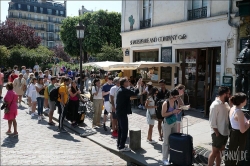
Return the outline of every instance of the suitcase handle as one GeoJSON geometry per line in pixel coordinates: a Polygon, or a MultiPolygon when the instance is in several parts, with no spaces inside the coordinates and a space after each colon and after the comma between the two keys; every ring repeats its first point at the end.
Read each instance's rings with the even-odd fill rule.
{"type": "MultiPolygon", "coordinates": [[[[187,135],[188,133],[188,118],[184,117],[183,116],[183,120],[185,118],[187,121],[187,135]]],[[[182,127],[182,134],[183,132],[183,128],[185,127],[182,127]]]]}

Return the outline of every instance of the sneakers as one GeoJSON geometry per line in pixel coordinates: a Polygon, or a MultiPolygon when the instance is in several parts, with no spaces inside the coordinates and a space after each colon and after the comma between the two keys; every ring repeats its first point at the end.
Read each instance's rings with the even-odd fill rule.
{"type": "Polygon", "coordinates": [[[164,160],[163,163],[163,165],[170,165],[169,161],[168,160],[164,160]]]}
{"type": "Polygon", "coordinates": [[[42,114],[41,117],[42,119],[46,119],[45,118],[42,114]]]}
{"type": "Polygon", "coordinates": [[[127,147],[122,148],[124,149],[119,149],[120,152],[126,152],[131,151],[131,149],[127,147]]]}
{"type": "Polygon", "coordinates": [[[104,130],[107,131],[107,129],[105,123],[103,125],[104,130]]]}
{"type": "Polygon", "coordinates": [[[38,113],[36,112],[34,112],[34,115],[38,115],[38,113]]]}
{"type": "Polygon", "coordinates": [[[118,133],[116,129],[115,131],[112,132],[112,136],[114,137],[118,137],[118,133]]]}
{"type": "Polygon", "coordinates": [[[153,140],[149,141],[151,140],[147,140],[148,143],[153,144],[157,143],[157,142],[153,140]]]}
{"type": "Polygon", "coordinates": [[[31,117],[34,117],[36,115],[33,113],[31,113],[31,117]]]}
{"type": "Polygon", "coordinates": [[[142,108],[142,104],[138,105],[138,108],[141,109],[142,108]]]}
{"type": "Polygon", "coordinates": [[[38,116],[38,121],[41,121],[42,120],[41,116],[38,116]]]}

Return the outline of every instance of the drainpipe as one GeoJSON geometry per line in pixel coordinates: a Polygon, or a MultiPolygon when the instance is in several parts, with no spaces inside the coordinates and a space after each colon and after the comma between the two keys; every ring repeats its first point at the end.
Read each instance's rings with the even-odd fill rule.
{"type": "MultiPolygon", "coordinates": [[[[233,34],[234,32],[234,42],[235,58],[236,58],[238,54],[238,36],[239,38],[238,31],[239,25],[235,23],[234,25],[231,21],[232,17],[231,19],[232,5],[232,0],[229,0],[228,9],[228,25],[232,27],[233,27],[234,31],[233,34]]],[[[233,82],[233,92],[235,88],[234,84],[235,86],[235,74],[233,74],[233,79],[234,77],[233,82]]]]}

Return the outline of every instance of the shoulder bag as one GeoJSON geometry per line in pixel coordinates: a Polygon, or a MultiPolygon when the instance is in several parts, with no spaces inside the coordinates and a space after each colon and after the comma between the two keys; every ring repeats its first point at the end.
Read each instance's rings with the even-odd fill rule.
{"type": "MultiPolygon", "coordinates": [[[[171,115],[165,118],[165,119],[168,125],[169,124],[170,125],[176,122],[177,120],[177,118],[175,114],[174,114],[172,115],[171,115]]],[[[168,100],[167,101],[167,105],[168,103],[167,110],[168,112],[170,105],[170,104],[168,100]]],[[[174,107],[175,109],[175,105],[174,103],[174,107]]]]}
{"type": "MultiPolygon", "coordinates": [[[[155,114],[150,114],[150,113],[149,109],[148,112],[150,116],[151,119],[157,120],[156,112],[155,114]]],[[[154,100],[152,97],[151,98],[154,100]]],[[[148,99],[149,99],[149,98],[148,97],[148,99]]]]}
{"type": "MultiPolygon", "coordinates": [[[[10,109],[9,110],[8,105],[9,104],[5,103],[1,106],[1,110],[5,109],[4,110],[5,115],[6,114],[9,113],[10,109]]],[[[11,105],[14,99],[14,96],[10,104],[11,105]]]]}

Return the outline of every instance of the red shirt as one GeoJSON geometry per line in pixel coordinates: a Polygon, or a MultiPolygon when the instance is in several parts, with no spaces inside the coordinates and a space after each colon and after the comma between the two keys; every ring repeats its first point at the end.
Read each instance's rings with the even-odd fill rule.
{"type": "Polygon", "coordinates": [[[12,75],[13,74],[9,75],[8,80],[9,82],[13,82],[15,78],[19,78],[18,77],[16,74],[12,75]]]}

